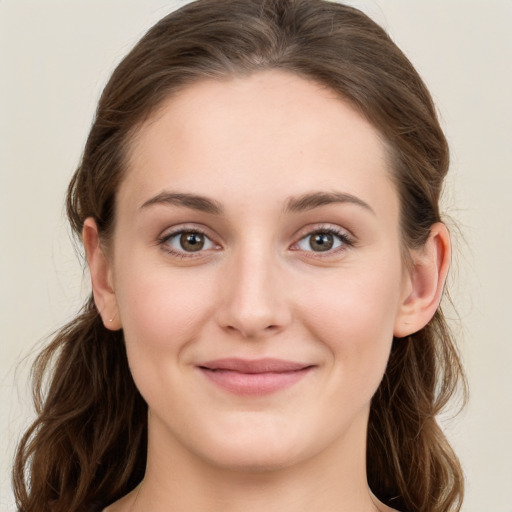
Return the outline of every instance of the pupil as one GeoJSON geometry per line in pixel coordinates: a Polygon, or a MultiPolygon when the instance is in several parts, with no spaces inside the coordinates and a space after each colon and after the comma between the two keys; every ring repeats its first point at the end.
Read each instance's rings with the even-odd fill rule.
{"type": "Polygon", "coordinates": [[[198,251],[202,249],[204,245],[204,235],[197,233],[183,233],[180,238],[180,243],[183,249],[187,251],[192,251],[190,252],[198,251]]]}
{"type": "Polygon", "coordinates": [[[318,251],[325,251],[330,250],[333,246],[334,240],[332,235],[328,233],[318,233],[311,237],[310,245],[313,250],[318,251]]]}

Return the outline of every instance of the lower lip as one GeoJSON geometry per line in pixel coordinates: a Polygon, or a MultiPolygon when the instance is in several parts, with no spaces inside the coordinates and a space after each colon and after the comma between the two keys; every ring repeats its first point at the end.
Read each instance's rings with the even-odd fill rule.
{"type": "Polygon", "coordinates": [[[250,373],[243,373],[235,371],[225,370],[211,370],[204,368],[199,368],[203,374],[212,382],[218,386],[234,394],[249,396],[260,396],[270,394],[290,387],[306,376],[312,370],[312,366],[300,370],[280,372],[250,373]]]}

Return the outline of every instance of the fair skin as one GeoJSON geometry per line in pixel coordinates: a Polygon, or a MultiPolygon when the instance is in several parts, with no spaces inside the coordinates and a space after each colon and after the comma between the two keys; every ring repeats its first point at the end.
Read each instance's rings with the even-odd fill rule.
{"type": "Polygon", "coordinates": [[[108,329],[123,329],[130,366],[136,384],[148,405],[148,460],[145,478],[139,488],[106,509],[110,512],[173,511],[363,512],[392,510],[377,501],[367,488],[365,460],[366,432],[371,399],[385,371],[393,336],[403,337],[424,327],[438,307],[450,257],[448,232],[442,224],[435,224],[425,248],[411,252],[411,265],[403,262],[399,218],[399,200],[390,176],[385,147],[376,130],[355,109],[319,85],[280,71],[265,71],[241,78],[198,82],[168,99],[156,115],[142,126],[131,147],[127,171],[117,196],[116,224],[109,252],[102,250],[94,220],[86,219],[83,234],[96,304],[108,329]],[[268,358],[296,366],[294,373],[279,369],[219,368],[226,359],[266,367],[268,358]]]}

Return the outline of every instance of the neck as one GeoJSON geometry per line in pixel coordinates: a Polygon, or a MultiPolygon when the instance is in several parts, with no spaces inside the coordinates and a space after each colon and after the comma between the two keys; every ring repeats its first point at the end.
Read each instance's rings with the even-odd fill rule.
{"type": "Polygon", "coordinates": [[[171,439],[169,443],[162,443],[162,433],[159,425],[150,422],[148,452],[148,461],[146,475],[139,488],[135,490],[126,502],[128,512],[138,512],[149,510],[156,512],[166,512],[170,510],[196,512],[207,510],[211,512],[309,512],[313,510],[320,512],[372,512],[390,510],[376,503],[367,485],[365,455],[366,431],[356,424],[339,442],[320,453],[288,466],[268,468],[221,467],[193,454],[171,439]]]}

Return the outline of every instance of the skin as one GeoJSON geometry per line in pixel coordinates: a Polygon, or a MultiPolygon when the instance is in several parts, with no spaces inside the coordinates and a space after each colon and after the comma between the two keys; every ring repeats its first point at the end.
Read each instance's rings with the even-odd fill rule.
{"type": "Polygon", "coordinates": [[[377,131],[353,107],[317,84],[280,71],[268,71],[241,78],[200,82],[168,99],[156,115],[142,126],[131,147],[127,171],[117,196],[116,225],[108,253],[101,248],[94,219],[87,219],[83,233],[96,303],[107,328],[123,329],[132,375],[149,408],[149,441],[147,473],[139,488],[108,508],[108,512],[212,511],[347,512],[390,510],[372,496],[366,483],[365,446],[370,401],[382,378],[394,336],[405,336],[425,326],[439,305],[450,256],[449,237],[443,224],[435,224],[425,248],[411,253],[412,265],[402,262],[398,196],[391,180],[385,147],[377,131]],[[301,362],[314,368],[289,388],[260,396],[238,396],[211,383],[197,367],[203,362],[228,357],[251,359],[270,357],[301,362]],[[180,244],[180,232],[204,232],[204,249],[188,253],[180,244]],[[166,194],[191,194],[208,199],[223,212],[203,211],[198,201],[185,203],[166,194]],[[333,249],[320,252],[310,236],[326,232],[333,249]],[[324,204],[300,203],[297,199],[323,192],[324,204]]]}

